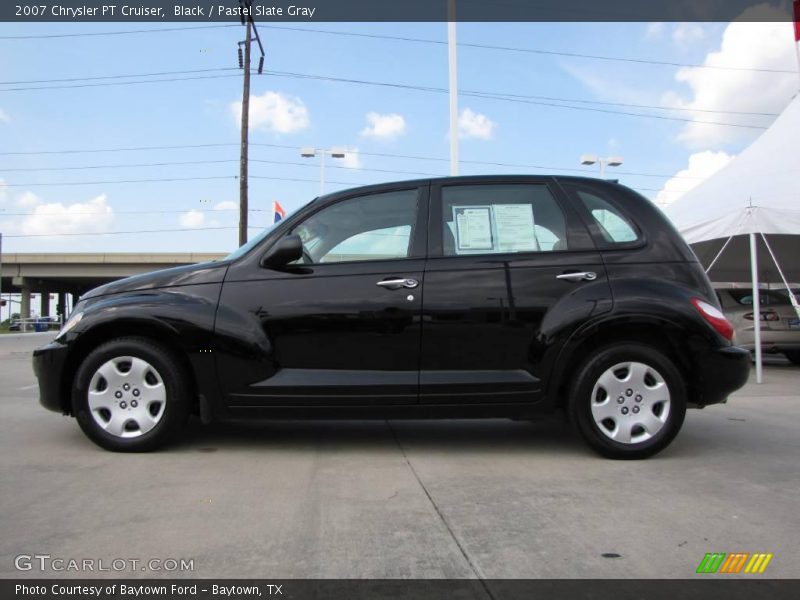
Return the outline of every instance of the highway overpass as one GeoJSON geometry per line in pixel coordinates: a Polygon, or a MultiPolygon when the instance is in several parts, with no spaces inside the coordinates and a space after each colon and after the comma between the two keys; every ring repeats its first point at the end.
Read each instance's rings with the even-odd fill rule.
{"type": "Polygon", "coordinates": [[[19,315],[24,318],[31,317],[31,294],[41,294],[38,316],[50,316],[50,294],[58,294],[56,314],[65,315],[67,308],[67,294],[71,295],[69,304],[73,305],[79,295],[101,284],[133,275],[150,271],[214,260],[222,258],[224,254],[198,253],[12,253],[0,255],[0,291],[4,295],[12,293],[21,295],[19,315]]]}

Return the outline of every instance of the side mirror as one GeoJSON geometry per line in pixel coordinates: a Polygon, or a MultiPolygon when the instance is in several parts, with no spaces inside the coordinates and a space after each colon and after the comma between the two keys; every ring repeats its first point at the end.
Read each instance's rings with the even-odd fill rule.
{"type": "Polygon", "coordinates": [[[303,254],[303,245],[299,236],[295,234],[284,237],[271,247],[269,251],[261,258],[260,265],[265,268],[281,268],[296,260],[302,258],[303,254]]]}

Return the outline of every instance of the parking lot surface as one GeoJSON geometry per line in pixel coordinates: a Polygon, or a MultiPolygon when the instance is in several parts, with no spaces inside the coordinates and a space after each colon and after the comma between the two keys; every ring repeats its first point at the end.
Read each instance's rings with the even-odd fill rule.
{"type": "Polygon", "coordinates": [[[101,450],[84,437],[74,420],[40,408],[30,357],[31,349],[48,341],[53,334],[0,335],[0,516],[0,577],[122,576],[131,577],[417,578],[680,578],[691,577],[706,552],[766,552],[775,554],[763,577],[800,577],[800,370],[779,359],[770,359],[760,386],[751,381],[725,405],[689,412],[681,434],[666,451],[648,461],[612,461],[595,456],[568,426],[556,420],[533,423],[502,420],[291,422],[203,426],[193,421],[180,444],[154,454],[116,454],[101,450]],[[45,554],[64,559],[194,560],[192,572],[135,571],[109,572],[17,571],[14,558],[21,554],[45,554]]]}

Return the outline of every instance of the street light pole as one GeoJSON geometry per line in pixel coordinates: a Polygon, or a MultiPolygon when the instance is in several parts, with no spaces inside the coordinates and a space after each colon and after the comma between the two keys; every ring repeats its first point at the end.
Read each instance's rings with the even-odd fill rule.
{"type": "Polygon", "coordinates": [[[325,159],[326,153],[324,150],[320,152],[320,195],[324,195],[325,179],[325,159]]]}
{"type": "Polygon", "coordinates": [[[581,156],[581,164],[588,165],[598,164],[600,177],[601,179],[605,178],[605,166],[616,167],[623,165],[623,158],[619,156],[601,157],[594,154],[585,154],[581,156]]]}
{"type": "Polygon", "coordinates": [[[458,99],[457,76],[457,52],[456,31],[455,0],[448,0],[448,54],[449,76],[449,99],[450,121],[450,172],[451,176],[455,176],[459,174],[459,142],[458,119],[458,99]]]}
{"type": "Polygon", "coordinates": [[[301,157],[306,158],[311,158],[316,156],[320,156],[320,195],[324,195],[325,183],[325,161],[327,155],[333,158],[341,159],[346,157],[346,152],[340,149],[330,148],[332,149],[318,149],[311,147],[305,147],[300,150],[301,157]]]}

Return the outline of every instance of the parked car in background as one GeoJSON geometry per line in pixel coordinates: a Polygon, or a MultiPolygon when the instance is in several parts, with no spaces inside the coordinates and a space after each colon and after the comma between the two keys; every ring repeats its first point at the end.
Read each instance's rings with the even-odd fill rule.
{"type": "Polygon", "coordinates": [[[753,306],[753,288],[716,289],[724,314],[734,326],[736,334],[735,340],[738,345],[753,351],[755,347],[754,332],[756,317],[761,323],[761,343],[762,353],[783,353],[794,365],[800,365],[800,318],[792,305],[787,290],[760,290],[760,310],[756,311],[753,306]]]}
{"type": "Polygon", "coordinates": [[[33,353],[41,401],[46,408],[75,416],[86,435],[102,447],[118,451],[149,451],[175,438],[191,412],[205,421],[277,418],[532,418],[556,411],[566,412],[587,443],[604,455],[617,458],[644,458],[668,446],[682,426],[686,409],[720,403],[746,382],[750,371],[750,353],[732,344],[733,329],[722,313],[712,286],[694,254],[663,214],[645,197],[617,183],[584,178],[537,176],[483,176],[406,181],[346,190],[317,198],[220,261],[143,274],[98,287],[81,297],[55,341],[33,353]]]}

